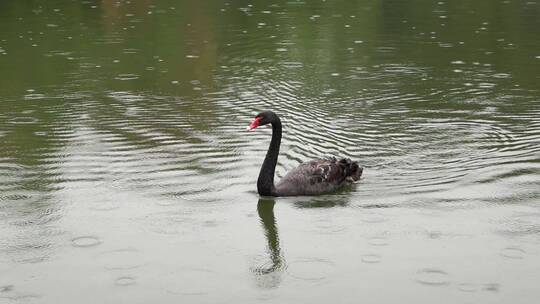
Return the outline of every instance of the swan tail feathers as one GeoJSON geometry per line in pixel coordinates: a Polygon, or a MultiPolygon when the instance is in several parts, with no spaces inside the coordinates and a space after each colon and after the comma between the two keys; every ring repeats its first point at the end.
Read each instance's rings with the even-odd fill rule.
{"type": "Polygon", "coordinates": [[[344,158],[337,161],[337,163],[341,170],[343,179],[351,183],[358,181],[362,175],[363,169],[358,163],[357,161],[352,161],[352,160],[348,158],[344,158]]]}

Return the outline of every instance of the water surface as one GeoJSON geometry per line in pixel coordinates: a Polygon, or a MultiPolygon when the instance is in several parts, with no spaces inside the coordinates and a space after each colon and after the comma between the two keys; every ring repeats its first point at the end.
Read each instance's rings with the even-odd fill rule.
{"type": "Polygon", "coordinates": [[[540,4],[536,1],[227,1],[95,1],[1,1],[0,7],[0,302],[49,303],[147,303],[293,302],[298,303],[372,303],[419,302],[532,303],[540,297],[540,204],[540,4]],[[365,166],[364,177],[356,187],[326,196],[268,199],[257,196],[255,182],[270,139],[270,129],[244,132],[254,115],[269,108],[279,113],[285,126],[277,173],[278,177],[307,159],[328,156],[351,157],[365,166]]]}

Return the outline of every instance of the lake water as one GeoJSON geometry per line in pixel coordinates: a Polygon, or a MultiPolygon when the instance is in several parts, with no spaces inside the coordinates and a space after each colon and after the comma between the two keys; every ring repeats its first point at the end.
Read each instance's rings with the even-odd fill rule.
{"type": "Polygon", "coordinates": [[[536,303],[540,297],[540,33],[540,1],[395,1],[293,1],[151,1],[100,1],[0,1],[0,303],[475,303],[536,303]],[[284,137],[277,169],[278,178],[305,160],[327,156],[351,157],[365,166],[363,179],[355,187],[329,196],[263,199],[256,192],[256,179],[270,140],[270,128],[248,133],[245,128],[259,111],[270,109],[279,114],[284,124],[284,137]]]}

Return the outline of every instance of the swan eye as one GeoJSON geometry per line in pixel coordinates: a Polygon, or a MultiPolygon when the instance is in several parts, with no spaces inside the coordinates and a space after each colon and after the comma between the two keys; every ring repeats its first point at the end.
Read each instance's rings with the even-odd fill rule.
{"type": "Polygon", "coordinates": [[[262,117],[256,117],[250,124],[248,127],[248,130],[252,130],[260,126],[260,122],[262,119],[262,117]]]}

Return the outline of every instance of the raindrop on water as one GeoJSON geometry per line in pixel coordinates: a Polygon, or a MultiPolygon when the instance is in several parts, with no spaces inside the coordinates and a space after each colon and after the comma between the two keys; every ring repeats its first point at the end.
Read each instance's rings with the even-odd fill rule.
{"type": "Polygon", "coordinates": [[[376,237],[372,237],[368,238],[368,244],[375,246],[384,246],[388,245],[387,239],[384,237],[374,236],[376,237]]]}
{"type": "Polygon", "coordinates": [[[506,247],[508,248],[504,248],[501,252],[501,255],[504,257],[512,259],[523,259],[526,252],[522,249],[517,247],[506,247]]]}
{"type": "Polygon", "coordinates": [[[135,284],[135,279],[132,277],[127,276],[123,277],[116,278],[115,285],[120,286],[127,286],[135,284]]]}
{"type": "Polygon", "coordinates": [[[325,279],[332,270],[334,266],[330,261],[319,259],[302,259],[290,263],[286,271],[291,277],[302,280],[311,281],[316,281],[325,279]]]}
{"type": "Polygon", "coordinates": [[[473,284],[467,283],[462,283],[458,285],[458,289],[461,291],[466,292],[475,292],[477,291],[477,287],[473,284]]]}
{"type": "Polygon", "coordinates": [[[73,239],[72,238],[72,242],[73,246],[78,247],[92,247],[101,244],[101,239],[100,241],[97,237],[91,236],[81,236],[73,239]]]}
{"type": "Polygon", "coordinates": [[[361,256],[361,261],[365,263],[379,263],[381,259],[381,256],[377,254],[366,254],[361,256]]]}
{"type": "Polygon", "coordinates": [[[416,281],[420,283],[420,284],[438,286],[447,285],[449,284],[448,275],[447,273],[441,270],[435,269],[424,269],[417,272],[417,276],[416,281]]]}

